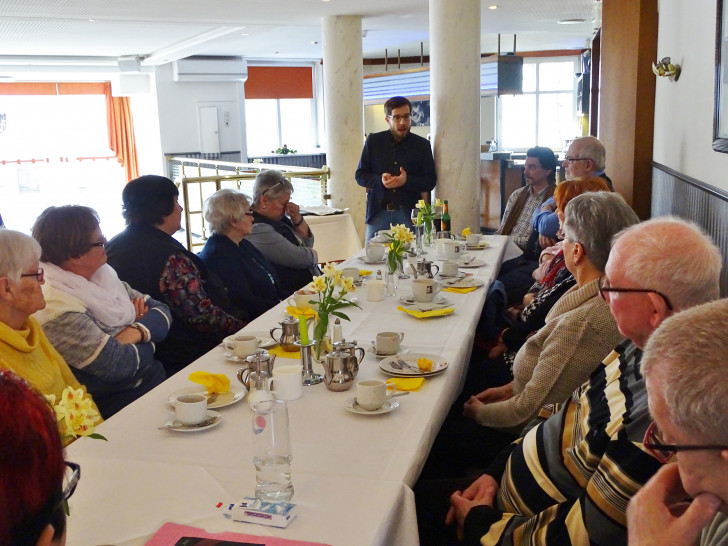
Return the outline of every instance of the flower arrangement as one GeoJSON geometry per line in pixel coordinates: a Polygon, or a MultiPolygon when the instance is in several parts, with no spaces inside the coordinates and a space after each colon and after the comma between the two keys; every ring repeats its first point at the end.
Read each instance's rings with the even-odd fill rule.
{"type": "Polygon", "coordinates": [[[62,393],[60,401],[57,405],[54,394],[46,395],[46,399],[54,409],[63,443],[67,445],[80,436],[87,436],[91,438],[107,440],[105,437],[95,432],[95,425],[101,420],[101,416],[94,406],[90,397],[85,395],[83,389],[75,389],[67,386],[62,393]]]}
{"type": "Polygon", "coordinates": [[[413,233],[403,224],[397,225],[390,225],[391,234],[386,234],[389,244],[389,252],[387,258],[388,262],[388,266],[390,273],[394,273],[402,264],[404,253],[413,254],[409,249],[414,239],[413,233]]]}
{"type": "Polygon", "coordinates": [[[419,200],[415,206],[419,211],[417,215],[417,226],[424,226],[424,233],[427,245],[432,243],[432,235],[433,221],[435,218],[437,208],[442,209],[443,205],[442,201],[438,198],[434,203],[427,203],[422,199],[419,200]]]}
{"type": "Polygon", "coordinates": [[[271,153],[279,154],[283,155],[290,154],[296,154],[297,152],[298,151],[290,148],[285,144],[283,145],[284,146],[271,151],[271,153]]]}
{"type": "Polygon", "coordinates": [[[314,349],[317,359],[321,353],[321,343],[328,330],[329,316],[333,315],[345,320],[350,320],[348,316],[339,310],[350,306],[361,307],[356,303],[345,298],[347,294],[356,290],[352,277],[343,276],[343,270],[337,267],[332,263],[326,263],[323,268],[323,275],[315,276],[306,288],[318,295],[318,319],[314,328],[314,349]]]}

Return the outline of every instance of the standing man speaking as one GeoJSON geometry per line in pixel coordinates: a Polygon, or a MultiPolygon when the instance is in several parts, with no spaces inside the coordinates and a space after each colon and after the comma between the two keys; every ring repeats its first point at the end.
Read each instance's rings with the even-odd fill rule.
{"type": "Polygon", "coordinates": [[[389,228],[391,224],[404,224],[412,228],[410,213],[419,199],[421,193],[433,191],[436,183],[436,172],[431,147],[428,140],[410,132],[411,122],[411,103],[407,98],[397,96],[387,100],[384,107],[389,130],[370,134],[364,146],[355,177],[358,184],[367,189],[366,230],[366,242],[378,231],[389,228]]]}

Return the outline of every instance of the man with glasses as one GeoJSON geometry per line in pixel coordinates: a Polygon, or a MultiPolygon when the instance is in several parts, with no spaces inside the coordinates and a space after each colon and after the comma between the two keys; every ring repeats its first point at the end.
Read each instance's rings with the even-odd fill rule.
{"type": "Polygon", "coordinates": [[[411,229],[412,225],[410,214],[422,193],[432,192],[436,183],[436,174],[432,150],[428,140],[411,132],[411,103],[407,98],[397,96],[389,99],[384,103],[385,119],[389,126],[388,130],[370,134],[365,143],[355,177],[358,184],[367,190],[366,225],[366,242],[380,230],[389,229],[390,225],[403,224],[411,229]]]}
{"type": "Polygon", "coordinates": [[[629,545],[669,544],[719,544],[728,537],[728,397],[728,363],[725,356],[728,351],[728,300],[724,299],[687,310],[664,322],[647,343],[642,361],[642,370],[645,377],[650,411],[655,423],[644,445],[666,461],[674,456],[677,464],[667,464],[631,499],[628,514],[629,545]]]}
{"type": "MultiPolygon", "coordinates": [[[[469,543],[517,543],[562,545],[575,544],[622,544],[626,543],[625,508],[628,500],[661,467],[661,462],[642,444],[650,423],[645,385],[640,366],[642,351],[651,335],[663,321],[675,312],[716,299],[719,294],[719,278],[722,260],[718,248],[694,224],[675,218],[657,218],[629,228],[617,236],[610,253],[600,291],[609,305],[621,333],[628,338],[598,365],[587,382],[574,392],[564,404],[542,410],[542,421],[524,429],[521,438],[502,451],[479,478],[463,490],[452,493],[446,524],[458,524],[458,532],[469,543]]],[[[419,533],[442,545],[447,541],[436,535],[437,528],[419,533]]],[[[435,513],[423,514],[418,505],[418,522],[437,517],[435,513]]]]}

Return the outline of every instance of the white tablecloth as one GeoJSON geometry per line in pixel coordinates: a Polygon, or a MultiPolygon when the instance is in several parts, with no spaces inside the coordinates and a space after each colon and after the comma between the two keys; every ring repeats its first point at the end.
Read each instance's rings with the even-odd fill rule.
{"type": "MultiPolygon", "coordinates": [[[[255,481],[250,448],[252,412],[245,401],[220,409],[223,421],[215,428],[193,433],[178,433],[157,429],[172,412],[164,403],[172,392],[190,385],[189,373],[198,370],[227,374],[233,381],[240,366],[225,359],[223,347],[216,348],[98,427],[108,442],[83,438],[67,448],[67,459],[82,464],[82,479],[70,503],[68,545],[140,544],[166,521],[195,525],[210,530],[226,530],[343,545],[416,544],[418,540],[412,487],[420,472],[439,427],[461,387],[472,346],[474,330],[488,286],[498,272],[507,237],[489,236],[491,246],[475,253],[487,266],[467,270],[487,282],[482,288],[467,294],[443,293],[457,309],[448,317],[418,320],[397,310],[398,297],[378,302],[366,301],[364,289],[356,292],[362,309],[346,308],[351,322],[343,322],[344,336],[366,348],[379,330],[404,331],[404,346],[415,352],[442,355],[450,365],[446,372],[428,379],[420,390],[398,399],[400,406],[387,415],[363,416],[347,412],[343,406],[355,391],[331,392],[322,384],[304,388],[304,397],[288,403],[293,451],[292,475],[299,515],[286,530],[234,522],[223,517],[215,507],[218,501],[231,502],[254,494],[255,481]]],[[[284,302],[246,327],[249,332],[269,331],[284,314],[284,302]]],[[[385,377],[373,355],[366,353],[356,380],[385,377]]],[[[342,264],[377,269],[354,256],[342,264]]],[[[409,281],[401,281],[400,294],[410,294],[409,281]]]]}

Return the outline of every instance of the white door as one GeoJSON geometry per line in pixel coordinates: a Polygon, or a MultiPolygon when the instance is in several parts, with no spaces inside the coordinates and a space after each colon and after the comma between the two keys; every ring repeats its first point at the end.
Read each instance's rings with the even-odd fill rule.
{"type": "Polygon", "coordinates": [[[205,106],[198,108],[199,112],[200,128],[200,143],[201,153],[206,154],[218,154],[220,150],[217,110],[217,106],[205,106]]]}

